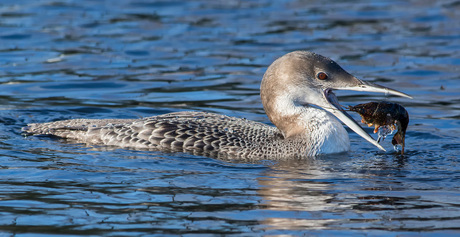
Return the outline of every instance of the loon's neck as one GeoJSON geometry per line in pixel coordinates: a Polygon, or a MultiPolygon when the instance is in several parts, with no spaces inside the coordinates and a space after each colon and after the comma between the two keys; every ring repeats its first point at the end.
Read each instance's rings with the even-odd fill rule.
{"type": "Polygon", "coordinates": [[[304,141],[308,155],[326,154],[333,153],[344,152],[349,150],[350,144],[348,134],[340,122],[331,114],[324,110],[308,105],[299,105],[288,100],[274,102],[272,105],[265,106],[266,113],[272,123],[280,130],[284,137],[284,139],[292,139],[304,141]]]}

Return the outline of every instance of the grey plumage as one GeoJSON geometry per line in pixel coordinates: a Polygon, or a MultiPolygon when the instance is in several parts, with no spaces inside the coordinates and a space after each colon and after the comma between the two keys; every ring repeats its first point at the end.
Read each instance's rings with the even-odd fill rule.
{"type": "Polygon", "coordinates": [[[29,134],[36,134],[51,135],[74,140],[78,142],[90,144],[103,144],[126,148],[145,149],[163,151],[186,152],[214,157],[225,158],[237,157],[242,158],[279,158],[299,155],[300,151],[296,149],[290,149],[277,128],[261,123],[233,117],[203,112],[179,112],[140,119],[80,119],[66,120],[47,123],[38,123],[30,124],[23,130],[29,134]]]}

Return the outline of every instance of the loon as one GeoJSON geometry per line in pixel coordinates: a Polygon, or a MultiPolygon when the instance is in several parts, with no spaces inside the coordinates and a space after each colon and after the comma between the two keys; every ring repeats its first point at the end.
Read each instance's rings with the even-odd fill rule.
{"type": "Polygon", "coordinates": [[[307,157],[328,154],[346,152],[350,149],[349,137],[341,122],[372,144],[383,150],[385,149],[376,141],[341,107],[333,90],[345,90],[377,92],[412,98],[402,92],[358,79],[347,72],[331,59],[308,51],[294,51],[279,58],[270,65],[263,76],[260,88],[260,94],[264,109],[273,126],[245,119],[204,112],[178,112],[137,119],[75,119],[43,123],[28,124],[23,130],[27,135],[47,135],[59,137],[90,145],[105,145],[131,149],[143,149],[172,152],[185,152],[212,157],[218,157],[256,159],[282,159],[290,157],[307,157]]]}

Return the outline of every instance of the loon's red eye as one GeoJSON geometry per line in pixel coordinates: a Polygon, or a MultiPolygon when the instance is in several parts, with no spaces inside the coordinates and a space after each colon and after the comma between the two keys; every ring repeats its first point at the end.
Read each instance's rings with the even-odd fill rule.
{"type": "Polygon", "coordinates": [[[328,76],[327,74],[323,72],[320,72],[316,75],[317,79],[321,80],[325,80],[329,77],[328,76]]]}

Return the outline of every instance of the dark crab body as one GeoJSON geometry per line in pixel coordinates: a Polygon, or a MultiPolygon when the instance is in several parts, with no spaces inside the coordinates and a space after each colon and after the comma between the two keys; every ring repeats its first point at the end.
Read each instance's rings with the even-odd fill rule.
{"type": "Polygon", "coordinates": [[[406,131],[409,121],[409,117],[408,113],[404,107],[396,103],[386,102],[383,101],[379,102],[372,102],[358,105],[354,106],[349,106],[349,110],[356,112],[361,115],[362,119],[361,122],[366,124],[370,127],[371,126],[375,126],[374,133],[378,132],[379,128],[383,126],[389,126],[393,130],[397,129],[397,131],[393,137],[392,142],[393,146],[394,145],[400,144],[402,148],[402,154],[404,154],[405,139],[405,135],[406,131]]]}

